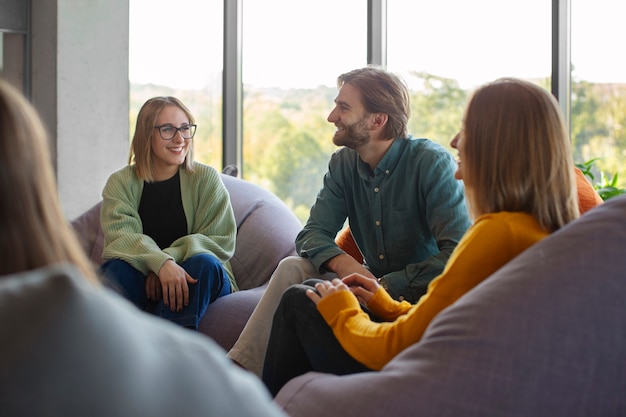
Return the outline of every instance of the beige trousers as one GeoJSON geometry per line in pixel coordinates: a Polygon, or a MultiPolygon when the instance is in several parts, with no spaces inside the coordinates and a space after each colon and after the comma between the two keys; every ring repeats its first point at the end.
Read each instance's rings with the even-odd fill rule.
{"type": "Polygon", "coordinates": [[[307,259],[295,256],[291,256],[282,260],[271,277],[268,285],[263,295],[244,328],[237,341],[228,353],[227,356],[261,378],[263,364],[269,339],[274,314],[284,292],[290,285],[299,284],[310,278],[331,279],[337,276],[333,273],[327,273],[322,275],[316,271],[312,263],[307,259]]]}

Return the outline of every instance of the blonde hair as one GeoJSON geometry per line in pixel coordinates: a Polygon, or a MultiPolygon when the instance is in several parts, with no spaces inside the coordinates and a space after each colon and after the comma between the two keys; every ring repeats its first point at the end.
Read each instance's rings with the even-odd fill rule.
{"type": "Polygon", "coordinates": [[[405,138],[408,136],[407,125],[410,115],[410,104],[408,88],[401,78],[382,69],[370,66],[365,68],[357,69],[341,75],[337,78],[337,85],[340,89],[344,84],[349,84],[355,87],[362,93],[364,109],[369,113],[384,113],[389,117],[384,132],[385,138],[395,139],[397,137],[405,138]]]}
{"type": "MultiPolygon", "coordinates": [[[[169,96],[154,97],[146,101],[141,108],[137,117],[135,132],[131,144],[129,159],[129,164],[135,163],[135,170],[138,177],[143,180],[150,182],[154,180],[155,176],[152,148],[152,138],[155,133],[155,129],[156,121],[161,111],[167,106],[175,106],[181,109],[187,116],[190,124],[194,124],[195,120],[188,108],[177,98],[169,96]]],[[[187,154],[183,166],[188,172],[193,172],[193,139],[190,139],[191,143],[187,154]]]]}
{"type": "Polygon", "coordinates": [[[56,192],[57,187],[52,165],[47,134],[36,111],[16,89],[4,81],[0,80],[0,250],[3,256],[0,266],[0,276],[34,269],[57,263],[69,262],[77,266],[89,281],[98,282],[94,269],[83,250],[73,230],[63,214],[56,192]]]}
{"type": "Polygon", "coordinates": [[[532,83],[516,79],[504,78],[482,86],[473,95],[466,109],[462,137],[465,142],[462,158],[468,201],[473,217],[477,217],[483,214],[502,211],[523,212],[533,215],[545,230],[553,232],[579,216],[575,176],[569,138],[558,103],[547,91],[532,83]]]}

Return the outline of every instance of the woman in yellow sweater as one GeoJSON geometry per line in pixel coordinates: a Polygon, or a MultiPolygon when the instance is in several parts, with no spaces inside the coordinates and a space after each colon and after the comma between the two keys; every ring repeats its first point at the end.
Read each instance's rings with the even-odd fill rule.
{"type": "Polygon", "coordinates": [[[341,374],[381,369],[395,356],[407,347],[419,341],[431,321],[435,316],[516,256],[541,239],[578,217],[576,185],[568,135],[556,100],[545,90],[531,83],[514,79],[501,79],[480,88],[475,92],[466,109],[462,130],[452,141],[452,147],[458,150],[459,160],[455,178],[464,181],[467,201],[474,222],[454,251],[441,275],[432,281],[426,294],[414,305],[393,300],[384,289],[384,283],[358,274],[331,281],[309,281],[302,285],[290,287],[285,293],[275,315],[263,371],[263,379],[274,396],[289,379],[311,370],[341,374]]]}

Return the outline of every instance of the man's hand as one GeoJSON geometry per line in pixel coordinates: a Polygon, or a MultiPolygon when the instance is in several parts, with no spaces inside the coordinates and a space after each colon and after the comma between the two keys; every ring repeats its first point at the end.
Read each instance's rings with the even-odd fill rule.
{"type": "Polygon", "coordinates": [[[349,291],[348,287],[340,280],[341,279],[336,278],[331,281],[325,281],[315,284],[315,289],[318,291],[316,292],[310,289],[306,291],[307,296],[317,305],[322,299],[336,293],[340,291],[349,291]]]}
{"type": "Polygon", "coordinates": [[[342,281],[358,299],[361,304],[366,306],[380,286],[377,279],[359,274],[351,274],[343,278],[342,281]]]}
{"type": "Polygon", "coordinates": [[[335,272],[339,278],[343,278],[351,274],[357,273],[368,277],[375,278],[373,274],[351,256],[347,254],[341,254],[332,258],[325,263],[325,267],[329,270],[335,272]]]}
{"type": "Polygon", "coordinates": [[[170,307],[171,311],[181,311],[183,307],[188,305],[189,301],[189,292],[188,283],[195,283],[198,281],[193,278],[177,263],[170,259],[165,262],[159,271],[158,275],[161,285],[164,304],[170,307]]]}

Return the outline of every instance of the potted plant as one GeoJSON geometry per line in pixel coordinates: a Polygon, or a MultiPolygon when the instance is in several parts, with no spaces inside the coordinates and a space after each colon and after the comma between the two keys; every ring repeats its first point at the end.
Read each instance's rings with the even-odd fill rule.
{"type": "Polygon", "coordinates": [[[617,172],[612,178],[607,176],[603,171],[600,171],[600,180],[595,183],[595,177],[592,171],[595,163],[599,158],[595,158],[580,164],[575,165],[590,179],[593,186],[603,200],[605,201],[611,198],[619,195],[626,194],[626,189],[618,187],[618,177],[617,172]]]}

